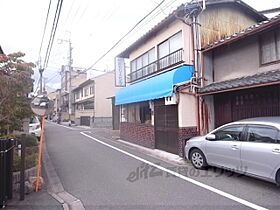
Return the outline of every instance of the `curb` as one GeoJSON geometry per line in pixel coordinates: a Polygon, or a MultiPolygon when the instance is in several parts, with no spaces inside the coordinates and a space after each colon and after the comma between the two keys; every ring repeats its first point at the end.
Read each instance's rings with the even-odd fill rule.
{"type": "Polygon", "coordinates": [[[47,180],[48,178],[48,183],[47,190],[50,195],[61,204],[64,210],[85,210],[84,206],[80,200],[64,190],[64,188],[56,172],[51,160],[47,151],[45,141],[43,144],[42,155],[42,159],[43,165],[45,169],[47,180]]]}
{"type": "Polygon", "coordinates": [[[188,161],[178,156],[164,151],[159,151],[161,150],[147,148],[136,144],[119,139],[116,141],[120,143],[123,145],[133,149],[150,156],[154,158],[156,158],[169,163],[182,166],[188,164],[188,161]],[[169,157],[167,156],[173,156],[172,159],[169,157]]]}
{"type": "Polygon", "coordinates": [[[123,140],[119,138],[116,137],[118,136],[112,136],[112,138],[109,138],[98,134],[91,130],[92,131],[84,131],[90,133],[96,137],[99,138],[103,138],[110,141],[117,143],[124,146],[142,153],[148,155],[152,157],[171,164],[180,166],[184,166],[190,163],[191,162],[177,155],[173,154],[163,151],[155,149],[152,149],[123,140]],[[167,157],[171,155],[171,156],[175,156],[172,159],[167,157]]]}

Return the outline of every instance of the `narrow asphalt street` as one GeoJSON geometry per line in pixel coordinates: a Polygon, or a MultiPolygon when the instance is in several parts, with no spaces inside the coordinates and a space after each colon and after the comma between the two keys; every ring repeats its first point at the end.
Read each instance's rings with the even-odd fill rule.
{"type": "Polygon", "coordinates": [[[68,128],[51,123],[47,123],[46,127],[45,140],[50,158],[63,185],[65,190],[77,198],[80,199],[86,209],[224,209],[280,209],[280,189],[273,184],[266,182],[220,170],[214,169],[210,169],[207,171],[198,171],[188,164],[185,166],[174,165],[154,158],[122,144],[117,141],[114,141],[98,136],[89,129],[84,129],[76,127],[68,128]],[[159,165],[159,168],[153,167],[152,164],[159,165]],[[169,174],[170,169],[174,174],[169,174]]]}

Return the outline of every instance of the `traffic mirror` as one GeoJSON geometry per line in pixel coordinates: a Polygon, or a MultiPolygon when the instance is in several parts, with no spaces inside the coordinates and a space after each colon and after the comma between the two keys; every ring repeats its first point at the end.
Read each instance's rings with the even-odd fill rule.
{"type": "Polygon", "coordinates": [[[31,108],[33,112],[37,115],[41,116],[48,115],[52,110],[54,105],[53,101],[48,98],[48,96],[44,95],[39,95],[33,99],[31,103],[31,108]]]}

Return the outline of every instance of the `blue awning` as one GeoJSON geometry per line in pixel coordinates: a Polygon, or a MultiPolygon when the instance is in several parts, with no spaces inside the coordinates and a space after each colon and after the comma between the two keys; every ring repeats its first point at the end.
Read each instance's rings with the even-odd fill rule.
{"type": "Polygon", "coordinates": [[[115,104],[118,105],[133,103],[157,99],[165,97],[172,96],[173,90],[174,85],[190,80],[192,76],[193,70],[193,66],[182,66],[175,69],[159,75],[157,75],[148,79],[128,86],[120,90],[116,94],[116,100],[115,104]]]}

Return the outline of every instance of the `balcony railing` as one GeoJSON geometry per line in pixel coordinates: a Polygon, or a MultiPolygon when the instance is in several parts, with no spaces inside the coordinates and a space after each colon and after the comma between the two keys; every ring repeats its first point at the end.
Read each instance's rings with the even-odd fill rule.
{"type": "Polygon", "coordinates": [[[183,49],[180,49],[176,51],[151,63],[137,70],[132,72],[128,75],[129,77],[129,82],[133,82],[140,79],[148,76],[156,72],[159,72],[166,69],[184,62],[183,57],[183,49]]]}

